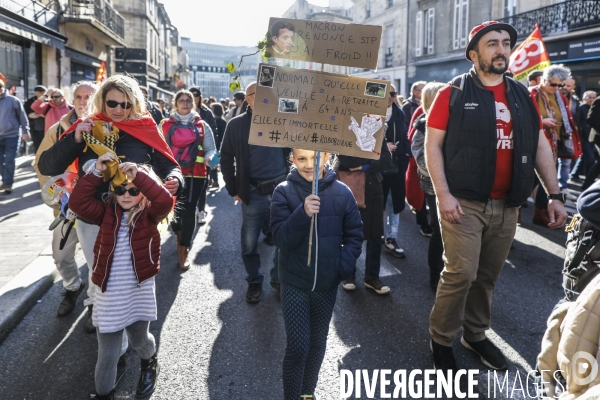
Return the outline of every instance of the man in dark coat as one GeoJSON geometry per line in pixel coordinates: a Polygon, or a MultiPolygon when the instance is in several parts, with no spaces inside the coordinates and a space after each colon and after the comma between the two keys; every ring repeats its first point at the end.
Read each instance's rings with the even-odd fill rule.
{"type": "MultiPolygon", "coordinates": [[[[379,275],[381,263],[381,238],[383,234],[383,204],[384,198],[382,184],[383,179],[381,172],[391,165],[391,154],[385,139],[382,143],[380,160],[375,160],[339,155],[339,171],[362,171],[366,173],[365,186],[365,208],[359,209],[363,223],[364,238],[367,242],[365,262],[365,274],[364,281],[365,287],[372,289],[378,294],[388,294],[391,289],[381,281],[379,275]]],[[[354,275],[343,282],[343,288],[348,291],[353,291],[356,287],[354,275]]]]}
{"type": "Polygon", "coordinates": [[[406,193],[405,184],[405,176],[410,158],[410,144],[408,140],[404,113],[400,108],[395,100],[397,95],[396,89],[392,84],[390,94],[388,98],[388,107],[386,117],[387,130],[385,136],[386,143],[388,148],[391,153],[392,168],[383,171],[383,179],[382,183],[383,193],[383,205],[384,209],[388,207],[387,212],[388,220],[386,225],[387,229],[384,249],[388,252],[399,258],[405,258],[404,250],[398,246],[396,239],[398,234],[399,214],[404,210],[406,193]],[[391,204],[387,201],[389,196],[391,196],[391,204]]]}
{"type": "MultiPolygon", "coordinates": [[[[231,119],[227,125],[222,141],[221,150],[221,168],[226,189],[229,195],[242,204],[242,219],[241,236],[242,258],[247,275],[248,288],[246,294],[246,302],[251,303],[258,303],[262,295],[262,284],[264,277],[260,271],[261,259],[258,250],[258,239],[262,228],[268,226],[269,222],[272,193],[277,184],[285,180],[289,169],[285,149],[272,147],[252,145],[248,144],[256,89],[256,83],[252,83],[247,88],[247,95],[248,107],[245,113],[231,119]]],[[[274,266],[271,270],[271,284],[275,290],[279,290],[279,281],[276,268],[277,250],[275,256],[274,266]]]]}

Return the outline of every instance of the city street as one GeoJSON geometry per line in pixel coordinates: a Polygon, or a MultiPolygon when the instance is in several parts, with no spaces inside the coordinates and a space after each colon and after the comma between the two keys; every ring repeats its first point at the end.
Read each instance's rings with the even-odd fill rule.
{"type": "MultiPolygon", "coordinates": [[[[208,202],[208,223],[199,229],[191,252],[192,268],[184,273],[178,268],[174,238],[170,232],[164,234],[160,272],[157,278],[158,320],[150,325],[158,343],[161,371],[154,399],[282,399],[281,368],[285,345],[285,335],[278,296],[265,279],[262,301],[254,306],[245,302],[246,283],[240,253],[241,208],[222,189],[210,191],[208,202]]],[[[363,287],[364,254],[358,261],[357,291],[348,293],[340,287],[331,325],[327,349],[316,393],[319,399],[340,399],[340,369],[372,371],[378,369],[400,370],[431,369],[433,362],[429,348],[428,318],[435,296],[428,285],[427,250],[428,239],[420,235],[413,214],[407,209],[401,215],[399,242],[407,254],[406,259],[396,259],[385,252],[382,257],[382,279],[392,290],[388,296],[379,296],[363,287]]],[[[0,399],[86,399],[94,390],[94,372],[97,350],[96,334],[84,334],[83,327],[87,315],[82,305],[83,295],[72,315],[58,319],[55,314],[63,289],[58,280],[0,345],[0,364],[3,372],[0,382],[0,399]]],[[[561,274],[566,233],[531,225],[532,203],[523,212],[523,225],[518,228],[514,246],[495,290],[492,330],[488,335],[510,359],[509,386],[512,390],[517,370],[524,384],[528,370],[534,369],[547,317],[556,302],[562,297],[561,274]]],[[[475,355],[462,347],[458,337],[454,347],[459,368],[479,369],[478,391],[481,398],[488,398],[487,370],[475,355]]],[[[117,399],[133,399],[139,371],[139,359],[131,347],[127,353],[128,370],[117,388],[117,399]]],[[[264,272],[268,276],[274,248],[260,241],[264,272]]],[[[497,393],[495,398],[526,398],[526,393],[516,391],[511,395],[497,393]]],[[[82,252],[76,257],[86,278],[87,270],[82,252]]],[[[374,398],[381,398],[378,387],[374,398]]],[[[363,389],[360,398],[367,398],[363,389]]]]}

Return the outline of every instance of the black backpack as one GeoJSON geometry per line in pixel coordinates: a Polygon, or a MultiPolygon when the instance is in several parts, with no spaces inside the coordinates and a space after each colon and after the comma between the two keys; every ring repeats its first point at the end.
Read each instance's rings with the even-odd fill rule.
{"type": "Polygon", "coordinates": [[[600,230],[595,227],[588,221],[583,218],[580,214],[576,214],[565,230],[568,234],[566,244],[565,259],[563,272],[563,286],[567,300],[571,301],[575,301],[579,295],[585,288],[600,272],[600,230]]]}

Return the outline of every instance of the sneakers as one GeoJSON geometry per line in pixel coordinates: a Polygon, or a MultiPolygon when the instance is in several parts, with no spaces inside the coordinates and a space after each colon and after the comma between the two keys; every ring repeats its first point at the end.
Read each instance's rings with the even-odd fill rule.
{"type": "Polygon", "coordinates": [[[385,251],[394,255],[395,257],[400,258],[405,258],[405,254],[403,249],[399,248],[397,244],[396,239],[392,238],[389,238],[385,239],[384,247],[385,251]]]}
{"type": "Polygon", "coordinates": [[[3,191],[5,195],[6,194],[11,194],[12,192],[12,187],[10,186],[5,185],[1,185],[0,187],[0,191],[3,191]]]}
{"type": "Polygon", "coordinates": [[[348,291],[352,291],[356,289],[355,278],[354,276],[351,277],[343,281],[342,286],[344,290],[348,291]]]}
{"type": "Polygon", "coordinates": [[[65,291],[63,299],[59,305],[57,312],[57,317],[63,317],[71,313],[75,309],[77,299],[79,295],[83,290],[85,286],[84,282],[81,282],[79,288],[73,291],[67,290],[65,291]]]}
{"type": "Polygon", "coordinates": [[[421,225],[420,232],[423,236],[429,238],[431,237],[433,232],[432,227],[428,224],[423,224],[425,225],[421,225]]]}
{"type": "Polygon", "coordinates": [[[566,196],[567,200],[570,200],[574,202],[577,202],[578,197],[570,193],[568,189],[567,190],[566,188],[561,190],[561,193],[564,193],[566,196]]]}
{"type": "Polygon", "coordinates": [[[201,211],[196,213],[197,217],[197,221],[199,225],[203,225],[206,224],[206,213],[205,211],[201,211]]]}
{"type": "Polygon", "coordinates": [[[487,338],[481,341],[475,342],[467,341],[463,336],[461,339],[461,344],[466,348],[478,354],[485,365],[493,369],[502,370],[507,368],[507,362],[504,356],[500,350],[487,338]]]}
{"type": "Polygon", "coordinates": [[[381,294],[386,294],[390,292],[390,288],[382,283],[381,280],[377,279],[375,280],[371,280],[365,279],[364,282],[365,287],[366,287],[373,290],[378,294],[383,295],[381,294]]]}
{"type": "Polygon", "coordinates": [[[246,300],[247,302],[252,304],[257,303],[260,301],[262,293],[262,283],[249,283],[246,295],[246,300]]]}
{"type": "Polygon", "coordinates": [[[457,370],[455,359],[453,354],[452,347],[441,345],[437,343],[431,339],[430,344],[430,348],[433,354],[434,364],[434,369],[444,371],[450,370],[455,371],[457,370]]]}

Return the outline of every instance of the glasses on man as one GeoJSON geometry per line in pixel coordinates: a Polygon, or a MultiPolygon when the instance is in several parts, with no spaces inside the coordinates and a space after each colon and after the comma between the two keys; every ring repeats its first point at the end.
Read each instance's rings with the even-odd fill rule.
{"type": "Polygon", "coordinates": [[[124,194],[128,192],[133,197],[140,195],[140,189],[136,187],[132,187],[128,189],[126,189],[122,186],[118,186],[114,188],[114,191],[117,196],[121,196],[126,195],[124,194]]]}
{"type": "Polygon", "coordinates": [[[64,96],[58,95],[54,96],[54,95],[50,97],[53,99],[59,99],[63,97],[64,96]]]}
{"type": "Polygon", "coordinates": [[[130,109],[132,106],[132,104],[128,102],[119,102],[112,100],[108,100],[107,99],[106,104],[109,108],[113,108],[113,109],[119,106],[123,109],[130,109]]]}
{"type": "Polygon", "coordinates": [[[390,96],[392,97],[396,97],[397,96],[397,92],[390,92],[390,96]]]}
{"type": "Polygon", "coordinates": [[[194,104],[192,100],[179,100],[178,99],[177,104],[182,105],[194,104]]]}
{"type": "Polygon", "coordinates": [[[556,83],[550,83],[548,84],[552,87],[557,87],[561,88],[565,87],[565,84],[563,83],[560,84],[556,83]]]}

